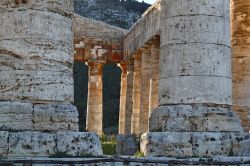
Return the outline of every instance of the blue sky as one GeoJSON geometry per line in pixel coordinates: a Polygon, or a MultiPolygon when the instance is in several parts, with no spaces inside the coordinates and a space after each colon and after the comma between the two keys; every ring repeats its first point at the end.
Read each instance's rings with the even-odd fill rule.
{"type": "MultiPolygon", "coordinates": [[[[151,4],[155,2],[157,0],[145,0],[143,1],[150,4],[151,4]]],[[[137,0],[141,2],[142,1],[144,0],[139,0],[137,0]]]]}

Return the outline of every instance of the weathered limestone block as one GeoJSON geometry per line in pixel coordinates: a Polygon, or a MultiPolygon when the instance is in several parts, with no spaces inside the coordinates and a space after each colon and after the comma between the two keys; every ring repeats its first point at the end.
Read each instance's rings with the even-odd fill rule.
{"type": "Polygon", "coordinates": [[[116,154],[119,155],[134,155],[137,151],[139,149],[138,144],[139,146],[139,142],[137,141],[135,136],[133,135],[125,135],[119,134],[118,136],[117,134],[116,141],[116,154]]]}
{"type": "MultiPolygon", "coordinates": [[[[161,8],[166,12],[162,12],[161,14],[163,18],[170,18],[175,16],[195,15],[203,15],[219,17],[223,17],[229,20],[229,16],[228,14],[230,9],[229,4],[228,2],[215,0],[203,1],[205,0],[192,0],[188,2],[185,0],[169,0],[167,1],[161,1],[161,8]]],[[[230,0],[226,0],[228,1],[230,0]]]]}
{"type": "Polygon", "coordinates": [[[224,156],[236,156],[249,155],[249,150],[248,146],[250,142],[249,135],[242,133],[217,132],[161,132],[163,133],[155,132],[149,132],[143,134],[141,138],[141,142],[140,146],[143,153],[148,156],[160,156],[183,157],[197,157],[197,156],[201,157],[224,156]]]}
{"type": "Polygon", "coordinates": [[[212,44],[196,43],[190,43],[183,45],[169,45],[162,47],[161,52],[163,54],[168,55],[161,58],[163,60],[161,69],[160,70],[162,76],[169,77],[185,75],[187,76],[190,75],[219,76],[227,78],[231,78],[232,73],[231,72],[231,66],[230,64],[231,60],[230,53],[231,55],[231,50],[228,46],[224,46],[212,44]]]}
{"type": "Polygon", "coordinates": [[[169,156],[173,157],[176,156],[180,157],[191,156],[193,155],[192,148],[191,135],[190,133],[178,132],[172,132],[170,133],[166,132],[162,133],[152,132],[146,132],[148,133],[144,133],[141,137],[140,144],[140,150],[147,156],[169,156]]]}
{"type": "MultiPolygon", "coordinates": [[[[2,24],[0,30],[5,33],[0,33],[0,39],[20,39],[18,38],[24,39],[28,38],[35,39],[47,39],[58,41],[67,41],[67,44],[73,46],[73,42],[71,45],[73,35],[72,30],[72,22],[71,18],[65,17],[61,15],[52,12],[42,11],[26,10],[28,11],[23,11],[5,12],[1,14],[0,20],[2,24]],[[17,25],[15,26],[8,26],[10,25],[17,25]],[[7,18],[13,18],[11,19],[5,19],[7,18]]],[[[46,46],[49,47],[49,45],[46,46]]]]}
{"type": "Polygon", "coordinates": [[[232,101],[231,100],[232,94],[231,96],[232,89],[231,82],[231,78],[228,78],[216,76],[176,76],[178,77],[161,78],[160,81],[159,94],[160,98],[159,103],[161,105],[168,103],[172,104],[187,103],[207,103],[222,104],[226,104],[231,105],[232,101]]]}
{"type": "Polygon", "coordinates": [[[68,55],[72,55],[72,47],[67,44],[69,39],[64,39],[67,41],[61,41],[42,39],[27,39],[14,39],[10,40],[8,39],[0,41],[0,64],[1,62],[0,70],[36,70],[57,71],[61,71],[67,73],[72,73],[73,57],[68,55]]]}
{"type": "Polygon", "coordinates": [[[66,131],[68,130],[73,131],[77,131],[79,130],[78,119],[78,112],[76,107],[70,104],[63,104],[59,103],[61,104],[47,104],[35,105],[34,108],[34,116],[33,121],[35,130],[44,131],[66,131]]]}
{"type": "Polygon", "coordinates": [[[239,133],[233,133],[235,134],[231,134],[231,136],[233,140],[232,154],[238,156],[236,155],[243,156],[250,156],[250,134],[248,133],[243,133],[245,134],[239,133]]]}
{"type": "Polygon", "coordinates": [[[24,9],[41,10],[45,10],[54,12],[62,15],[66,15],[66,16],[71,13],[70,12],[74,10],[73,7],[73,1],[71,0],[2,0],[0,3],[1,8],[0,12],[7,12],[15,10],[18,8],[19,9],[26,10],[24,9]]]}
{"type": "Polygon", "coordinates": [[[54,151],[56,147],[56,134],[49,133],[33,132],[17,132],[15,133],[10,133],[9,136],[9,156],[48,156],[54,154],[54,151]]]}
{"type": "Polygon", "coordinates": [[[150,117],[149,124],[149,131],[154,132],[154,131],[161,132],[166,132],[175,131],[184,132],[205,131],[209,132],[214,131],[228,131],[241,132],[242,128],[239,122],[239,118],[232,112],[227,110],[229,108],[220,108],[209,106],[211,107],[205,107],[201,105],[178,105],[176,106],[171,105],[167,106],[161,106],[154,110],[150,117]]]}
{"type": "Polygon", "coordinates": [[[33,105],[30,103],[9,102],[0,102],[0,130],[19,130],[17,131],[24,130],[33,130],[33,121],[32,123],[33,115],[33,105]]]}
{"type": "Polygon", "coordinates": [[[162,44],[165,45],[183,43],[202,43],[204,42],[210,44],[218,44],[228,46],[230,46],[230,36],[227,35],[230,34],[230,21],[222,17],[215,17],[217,16],[212,17],[207,15],[202,16],[200,15],[198,16],[186,16],[174,17],[166,18],[166,22],[167,23],[163,24],[163,28],[166,29],[167,33],[163,34],[163,39],[162,44]],[[220,28],[219,28],[223,23],[224,29],[220,28]],[[170,33],[174,31],[177,33],[170,33]]]}
{"type": "Polygon", "coordinates": [[[98,135],[95,133],[91,133],[87,132],[83,133],[77,132],[57,132],[57,151],[61,152],[65,152],[69,155],[78,156],[90,155],[99,156],[103,154],[101,147],[101,146],[98,135]]]}
{"type": "Polygon", "coordinates": [[[0,71],[0,83],[1,87],[0,94],[0,98],[3,100],[11,100],[15,101],[15,100],[48,101],[58,101],[69,102],[73,101],[73,79],[71,74],[64,73],[60,72],[42,71],[32,71],[17,70],[13,71],[0,71]]]}
{"type": "Polygon", "coordinates": [[[0,131],[0,153],[2,156],[6,156],[8,153],[9,147],[8,140],[9,136],[9,132],[7,131],[0,131]]]}

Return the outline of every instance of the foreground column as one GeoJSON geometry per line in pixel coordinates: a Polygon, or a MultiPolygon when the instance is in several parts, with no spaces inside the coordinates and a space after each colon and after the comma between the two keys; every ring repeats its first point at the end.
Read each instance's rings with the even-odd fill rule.
{"type": "Polygon", "coordinates": [[[62,153],[66,155],[75,156],[82,154],[102,155],[102,151],[100,145],[98,136],[94,133],[83,133],[77,132],[79,128],[78,121],[78,112],[75,106],[72,105],[74,96],[73,91],[73,31],[72,22],[73,0],[61,1],[33,0],[5,0],[0,2],[0,103],[0,153],[2,156],[15,157],[40,157],[51,156],[57,153],[62,153]],[[78,140],[84,140],[83,142],[78,140]]]}
{"type": "Polygon", "coordinates": [[[159,97],[160,105],[156,110],[152,112],[150,119],[150,132],[143,135],[141,139],[141,149],[147,156],[172,156],[176,157],[199,156],[209,157],[219,155],[241,155],[245,153],[249,153],[249,148],[245,151],[239,148],[245,148],[246,140],[250,138],[244,136],[239,120],[231,110],[232,98],[231,60],[230,37],[229,0],[204,0],[200,1],[194,0],[185,1],[181,0],[169,0],[167,1],[161,1],[162,8],[161,19],[161,28],[160,72],[159,97]]]}
{"type": "Polygon", "coordinates": [[[140,133],[139,127],[140,111],[140,103],[141,85],[141,54],[138,54],[134,60],[134,67],[133,90],[133,109],[132,116],[131,133],[134,134],[139,135],[140,133]]]}
{"type": "Polygon", "coordinates": [[[250,2],[245,0],[232,0],[231,2],[232,36],[232,44],[233,66],[233,110],[239,115],[242,124],[244,128],[244,131],[249,132],[250,130],[250,2]]]}
{"type": "Polygon", "coordinates": [[[121,70],[122,70],[121,78],[121,82],[120,99],[120,103],[119,120],[119,134],[125,134],[126,122],[127,124],[126,118],[127,120],[126,115],[126,99],[127,83],[127,66],[125,62],[121,62],[120,65],[121,70]]]}
{"type": "Polygon", "coordinates": [[[149,46],[148,48],[144,48],[142,49],[141,66],[141,85],[140,104],[140,116],[139,123],[140,133],[144,133],[144,132],[148,131],[149,110],[150,89],[150,85],[151,61],[151,49],[149,46]]]}
{"type": "Polygon", "coordinates": [[[101,135],[103,130],[103,114],[102,109],[103,109],[102,88],[103,85],[102,80],[103,69],[103,65],[102,63],[92,62],[88,62],[89,68],[89,78],[88,95],[87,114],[86,128],[88,132],[89,131],[95,132],[99,135],[101,135]]]}

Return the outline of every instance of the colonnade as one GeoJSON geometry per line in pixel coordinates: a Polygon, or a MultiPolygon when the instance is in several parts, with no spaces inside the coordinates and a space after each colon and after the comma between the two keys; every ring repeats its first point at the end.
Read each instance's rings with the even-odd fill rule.
{"type": "MultiPolygon", "coordinates": [[[[121,62],[117,65],[122,69],[121,80],[120,102],[119,123],[119,134],[140,134],[148,131],[149,117],[151,111],[158,106],[158,93],[159,71],[159,41],[157,40],[148,44],[134,55],[133,59],[127,61],[121,62]]],[[[87,110],[86,127],[87,131],[91,131],[96,132],[101,135],[103,131],[103,82],[102,80],[104,63],[98,62],[88,62],[89,70],[88,95],[87,110]]]]}
{"type": "Polygon", "coordinates": [[[133,59],[129,60],[128,64],[130,66],[127,71],[127,75],[126,102],[122,103],[122,95],[120,100],[121,104],[125,104],[125,109],[120,108],[120,113],[119,134],[134,134],[138,135],[147,131],[149,127],[149,116],[151,111],[158,106],[158,93],[159,71],[159,38],[151,41],[144,47],[134,54],[133,59]],[[122,116],[126,114],[126,116],[122,116]]]}

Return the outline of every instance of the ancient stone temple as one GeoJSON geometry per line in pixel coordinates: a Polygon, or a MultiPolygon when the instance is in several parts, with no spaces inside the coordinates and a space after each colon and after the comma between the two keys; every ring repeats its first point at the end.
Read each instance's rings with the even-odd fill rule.
{"type": "Polygon", "coordinates": [[[116,64],[122,69],[121,82],[119,124],[119,134],[127,136],[132,134],[141,135],[140,150],[147,156],[195,157],[232,156],[239,156],[250,155],[249,118],[249,83],[248,58],[250,54],[250,6],[250,2],[242,0],[161,0],[152,5],[134,25],[128,30],[121,29],[101,22],[85,18],[73,13],[73,0],[27,0],[23,1],[9,0],[2,0],[0,4],[0,65],[0,131],[0,153],[6,156],[47,156],[60,152],[65,152],[75,156],[86,154],[98,155],[102,154],[98,136],[103,133],[103,98],[102,94],[103,86],[102,80],[103,72],[103,65],[111,63],[116,64]],[[74,61],[86,64],[89,70],[87,115],[86,128],[89,132],[83,133],[79,132],[78,117],[77,109],[73,105],[73,74],[72,69],[74,61]]]}

